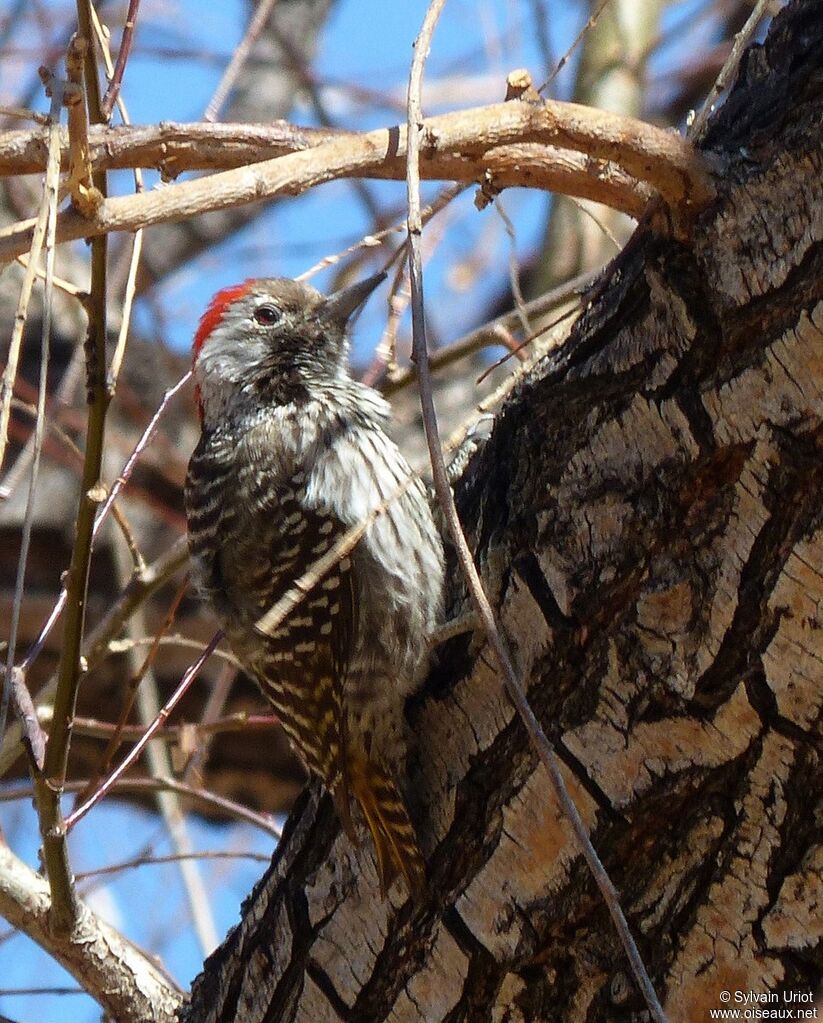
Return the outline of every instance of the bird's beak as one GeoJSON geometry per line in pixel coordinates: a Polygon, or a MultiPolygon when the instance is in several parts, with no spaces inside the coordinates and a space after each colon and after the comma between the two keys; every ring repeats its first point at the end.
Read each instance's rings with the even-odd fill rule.
{"type": "Polygon", "coordinates": [[[363,304],[371,294],[387,276],[385,270],[377,274],[340,290],[325,299],[321,306],[323,314],[331,321],[345,325],[349,319],[363,304]]]}

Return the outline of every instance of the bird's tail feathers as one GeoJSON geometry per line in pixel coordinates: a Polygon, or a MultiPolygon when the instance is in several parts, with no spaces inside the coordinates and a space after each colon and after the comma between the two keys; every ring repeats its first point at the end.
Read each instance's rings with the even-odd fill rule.
{"type": "MultiPolygon", "coordinates": [[[[403,875],[413,897],[420,898],[425,888],[425,865],[417,840],[416,834],[402,795],[396,783],[386,770],[363,755],[350,753],[348,767],[348,783],[350,791],[360,805],[374,842],[381,889],[384,896],[398,872],[403,875]]],[[[340,821],[349,833],[342,816],[340,821]]]]}

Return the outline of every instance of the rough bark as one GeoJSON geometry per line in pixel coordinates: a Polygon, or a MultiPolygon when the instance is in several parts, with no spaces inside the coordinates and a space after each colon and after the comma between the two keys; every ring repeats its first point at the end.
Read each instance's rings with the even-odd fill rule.
{"type": "MultiPolygon", "coordinates": [[[[568,784],[622,898],[630,923],[672,1021],[704,1020],[722,991],[812,990],[823,966],[820,732],[823,700],[823,461],[823,158],[821,154],[823,7],[797,2],[776,19],[766,44],[749,52],[734,90],[703,143],[718,168],[719,197],[684,245],[648,228],[639,231],[562,351],[537,363],[502,410],[488,443],[474,456],[458,489],[461,515],[536,712],[564,762],[568,784]]],[[[354,850],[340,831],[329,801],[310,789],[298,803],[272,865],[243,907],[242,920],[195,981],[186,1021],[263,1021],[611,1020],[640,1018],[643,1010],[609,919],[480,639],[463,636],[442,649],[438,667],[407,713],[420,743],[411,773],[429,861],[430,889],[417,909],[396,885],[389,903],[380,900],[370,849],[354,850]]]]}

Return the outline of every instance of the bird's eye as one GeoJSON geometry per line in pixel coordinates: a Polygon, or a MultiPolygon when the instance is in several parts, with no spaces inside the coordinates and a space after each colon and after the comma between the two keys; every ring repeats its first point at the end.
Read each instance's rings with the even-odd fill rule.
{"type": "Polygon", "coordinates": [[[281,317],[281,311],[275,306],[271,304],[262,304],[254,310],[253,316],[256,323],[262,326],[270,326],[278,322],[281,317]]]}

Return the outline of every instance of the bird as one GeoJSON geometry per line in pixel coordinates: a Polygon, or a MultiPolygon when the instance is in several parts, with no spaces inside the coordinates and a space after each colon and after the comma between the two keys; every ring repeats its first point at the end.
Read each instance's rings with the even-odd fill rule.
{"type": "Polygon", "coordinates": [[[197,587],[213,608],[236,658],[256,680],[310,774],[318,776],[332,796],[339,820],[351,839],[359,841],[352,808],[358,806],[373,841],[381,892],[401,874],[414,897],[425,890],[425,863],[404,793],[408,747],[404,711],[406,699],[421,683],[429,666],[431,642],[443,615],[444,552],[427,491],[386,431],[390,409],[382,395],[352,377],[349,362],[348,324],[386,274],[378,274],[325,296],[309,284],[285,278],[254,278],[218,291],[202,316],[192,346],[193,375],[201,433],[189,463],[185,487],[189,549],[197,587]],[[271,625],[272,610],[296,593],[302,599],[271,625]]]}

